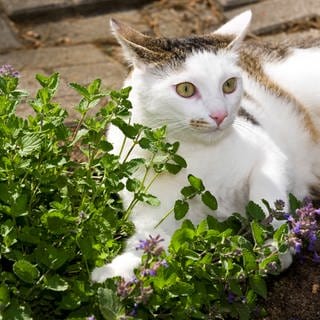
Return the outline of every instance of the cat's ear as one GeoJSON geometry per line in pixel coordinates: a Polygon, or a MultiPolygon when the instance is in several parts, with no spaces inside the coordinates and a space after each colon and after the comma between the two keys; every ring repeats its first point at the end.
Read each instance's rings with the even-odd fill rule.
{"type": "Polygon", "coordinates": [[[131,63],[135,66],[142,66],[148,64],[148,61],[158,61],[160,53],[156,51],[151,49],[152,38],[141,33],[135,30],[129,26],[115,19],[110,19],[110,25],[112,30],[115,36],[122,47],[126,58],[131,63]]]}
{"type": "Polygon", "coordinates": [[[251,10],[248,10],[236,16],[216,30],[214,33],[215,34],[226,36],[231,36],[234,38],[231,42],[228,47],[233,48],[235,48],[239,46],[246,35],[249,28],[252,16],[252,14],[251,10]]]}

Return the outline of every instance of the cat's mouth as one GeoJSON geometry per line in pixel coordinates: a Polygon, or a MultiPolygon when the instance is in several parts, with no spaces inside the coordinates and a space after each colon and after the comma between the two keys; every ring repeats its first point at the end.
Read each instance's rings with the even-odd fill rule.
{"type": "Polygon", "coordinates": [[[191,119],[189,125],[190,123],[191,128],[198,130],[196,131],[207,132],[205,133],[210,132],[219,131],[223,129],[221,126],[217,126],[216,124],[212,123],[209,122],[203,119],[191,119]]]}

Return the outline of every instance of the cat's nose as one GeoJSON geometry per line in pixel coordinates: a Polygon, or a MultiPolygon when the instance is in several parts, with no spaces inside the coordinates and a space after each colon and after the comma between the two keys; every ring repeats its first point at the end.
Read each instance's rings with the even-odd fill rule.
{"type": "Polygon", "coordinates": [[[219,126],[228,115],[229,114],[225,111],[216,111],[218,112],[214,112],[209,115],[211,119],[212,118],[215,121],[218,126],[219,126]]]}

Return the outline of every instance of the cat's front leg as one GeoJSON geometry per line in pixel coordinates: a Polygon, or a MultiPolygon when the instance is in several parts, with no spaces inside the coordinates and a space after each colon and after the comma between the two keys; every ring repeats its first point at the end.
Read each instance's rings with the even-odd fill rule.
{"type": "MultiPolygon", "coordinates": [[[[155,232],[154,228],[150,229],[147,228],[140,230],[127,240],[125,249],[121,254],[117,256],[109,263],[101,267],[98,267],[93,270],[91,277],[92,281],[97,282],[102,282],[109,278],[120,276],[126,280],[130,280],[134,278],[134,271],[141,263],[141,257],[144,251],[141,245],[147,241],[151,241],[156,242],[159,237],[155,232]]],[[[167,247],[168,236],[166,240],[161,238],[161,246],[167,247]]]]}
{"type": "MultiPolygon", "coordinates": [[[[249,184],[250,184],[249,199],[260,205],[264,209],[266,208],[261,200],[265,200],[270,204],[271,208],[277,200],[282,200],[285,204],[285,209],[288,208],[288,197],[289,179],[285,165],[286,161],[283,157],[282,161],[274,161],[266,162],[261,165],[256,167],[252,172],[249,184]]],[[[285,270],[292,264],[293,258],[292,259],[293,252],[289,250],[285,253],[280,255],[279,257],[281,265],[281,270],[285,270]]],[[[273,219],[271,223],[275,229],[279,228],[285,221],[273,219]]],[[[277,243],[273,239],[269,239],[266,243],[276,250],[278,249],[277,243]]],[[[265,210],[267,215],[270,213],[265,210]]]]}
{"type": "Polygon", "coordinates": [[[120,276],[127,280],[134,278],[134,269],[138,266],[141,261],[141,255],[136,254],[133,252],[126,252],[114,258],[112,262],[101,267],[98,267],[94,269],[91,275],[92,281],[97,282],[104,282],[106,279],[115,277],[120,276]]]}

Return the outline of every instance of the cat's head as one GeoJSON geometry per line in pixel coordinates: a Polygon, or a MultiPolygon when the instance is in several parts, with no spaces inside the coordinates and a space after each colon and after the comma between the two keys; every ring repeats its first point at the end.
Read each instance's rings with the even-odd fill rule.
{"type": "Polygon", "coordinates": [[[111,26],[115,35],[122,47],[127,58],[133,66],[133,70],[126,84],[132,86],[131,100],[134,107],[135,118],[147,125],[153,127],[167,125],[169,137],[180,139],[194,139],[198,141],[211,142],[221,137],[232,124],[237,114],[243,92],[241,74],[237,62],[237,51],[247,31],[251,18],[251,11],[246,11],[228,22],[211,34],[178,39],[163,38],[146,36],[126,25],[111,19],[111,26]]]}

